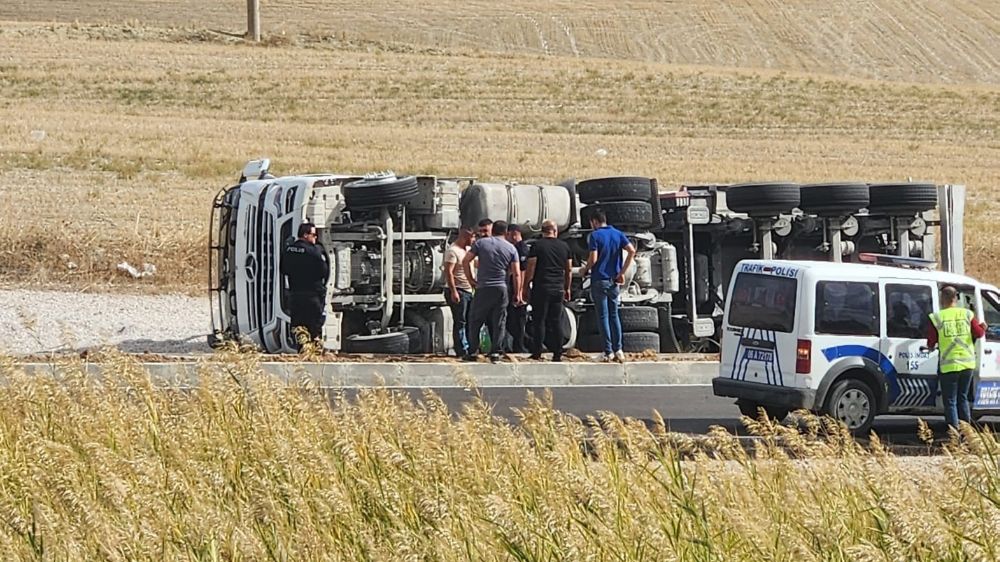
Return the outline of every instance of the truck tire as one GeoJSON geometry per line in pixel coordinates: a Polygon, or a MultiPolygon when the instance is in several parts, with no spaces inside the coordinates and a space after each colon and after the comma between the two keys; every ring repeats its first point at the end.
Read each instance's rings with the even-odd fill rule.
{"type": "Polygon", "coordinates": [[[408,339],[408,354],[421,354],[425,353],[422,334],[421,330],[417,327],[405,326],[398,332],[405,334],[408,339]]]}
{"type": "Polygon", "coordinates": [[[585,204],[630,201],[649,201],[652,193],[652,183],[649,178],[641,177],[609,177],[605,178],[590,179],[579,182],[576,186],[580,201],[585,204]]]}
{"type": "Polygon", "coordinates": [[[790,212],[800,204],[800,189],[797,184],[784,182],[764,182],[739,184],[728,187],[725,192],[727,205],[730,210],[754,216],[766,217],[790,212]]]}
{"type": "Polygon", "coordinates": [[[355,334],[345,338],[342,350],[346,353],[356,353],[398,355],[408,354],[410,347],[410,336],[404,332],[391,332],[386,334],[366,335],[355,334]]]}
{"type": "Polygon", "coordinates": [[[657,180],[651,178],[651,196],[649,200],[652,208],[653,218],[651,226],[651,230],[663,230],[665,227],[665,220],[663,214],[662,207],[659,195],[659,189],[657,180]]]}
{"type": "Polygon", "coordinates": [[[603,210],[607,217],[608,224],[628,229],[632,228],[643,230],[652,226],[653,220],[653,211],[648,199],[644,201],[633,201],[604,203],[597,205],[588,205],[581,210],[580,217],[582,225],[586,227],[590,225],[590,220],[598,209],[603,210]]]}
{"type": "MultiPolygon", "coordinates": [[[[622,335],[622,350],[631,353],[639,353],[649,351],[656,353],[660,353],[660,338],[658,333],[652,332],[624,332],[622,335]]],[[[603,338],[598,334],[580,335],[578,348],[582,351],[587,352],[602,352],[604,348],[603,338]]]]}
{"type": "Polygon", "coordinates": [[[627,332],[623,334],[623,351],[637,353],[649,351],[656,353],[660,353],[660,338],[658,333],[654,332],[627,332]]]}
{"type": "MultiPolygon", "coordinates": [[[[658,311],[655,307],[641,306],[625,306],[618,309],[623,333],[634,332],[655,332],[659,330],[659,322],[658,311]]],[[[591,309],[582,315],[580,321],[580,329],[581,333],[590,335],[599,333],[596,310],[591,309]]]]}
{"type": "Polygon", "coordinates": [[[852,378],[839,381],[831,389],[824,411],[828,415],[841,422],[856,436],[867,436],[871,429],[877,410],[877,401],[874,391],[862,380],[852,378]]]}
{"type": "Polygon", "coordinates": [[[868,207],[870,212],[879,214],[898,215],[912,215],[933,209],[937,206],[937,185],[926,183],[886,183],[882,184],[870,184],[869,189],[870,202],[868,207]]]}
{"type": "Polygon", "coordinates": [[[684,349],[682,343],[678,340],[676,330],[672,316],[672,309],[669,304],[665,307],[657,308],[658,316],[658,326],[657,331],[660,336],[660,353],[682,353],[684,349]]]}
{"type": "Polygon", "coordinates": [[[418,195],[418,181],[413,175],[403,177],[396,177],[364,179],[346,184],[343,189],[347,209],[368,209],[401,204],[408,202],[418,195]]]}
{"type": "Polygon", "coordinates": [[[852,214],[863,208],[867,208],[869,204],[869,185],[862,183],[824,183],[805,185],[801,186],[799,207],[802,211],[820,216],[840,216],[852,214]]]}

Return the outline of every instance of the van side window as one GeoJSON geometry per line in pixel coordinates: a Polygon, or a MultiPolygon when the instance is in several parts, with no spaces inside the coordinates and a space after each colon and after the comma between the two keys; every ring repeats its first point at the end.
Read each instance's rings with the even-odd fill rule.
{"type": "Polygon", "coordinates": [[[877,283],[822,281],[816,284],[816,333],[842,335],[876,336],[879,334],[879,315],[877,283]]]}
{"type": "Polygon", "coordinates": [[[1000,342],[1000,296],[995,293],[983,291],[983,304],[984,320],[987,324],[986,337],[987,341],[1000,342]]]}
{"type": "Polygon", "coordinates": [[[925,338],[928,330],[929,315],[932,311],[932,288],[927,286],[900,284],[886,284],[885,289],[886,295],[887,337],[918,339],[925,338]]]}

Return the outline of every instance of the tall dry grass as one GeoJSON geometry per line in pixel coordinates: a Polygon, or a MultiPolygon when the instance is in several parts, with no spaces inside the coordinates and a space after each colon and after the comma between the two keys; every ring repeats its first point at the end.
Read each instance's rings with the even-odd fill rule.
{"type": "Polygon", "coordinates": [[[831,422],[810,419],[804,433],[765,421],[746,421],[761,438],[752,456],[730,435],[718,429],[700,442],[668,433],[660,420],[652,428],[610,415],[584,421],[553,411],[545,398],[531,401],[514,427],[501,420],[480,400],[455,413],[429,393],[418,404],[387,390],[368,390],[353,399],[328,395],[302,382],[282,383],[262,375],[254,355],[230,355],[201,366],[198,383],[188,393],[161,389],[126,356],[108,356],[101,361],[102,379],[85,376],[82,364],[60,364],[54,376],[27,376],[9,359],[0,365],[0,547],[7,559],[395,560],[994,560],[1000,547],[1000,450],[994,436],[966,430],[940,458],[895,458],[876,441],[866,450],[831,422]]]}

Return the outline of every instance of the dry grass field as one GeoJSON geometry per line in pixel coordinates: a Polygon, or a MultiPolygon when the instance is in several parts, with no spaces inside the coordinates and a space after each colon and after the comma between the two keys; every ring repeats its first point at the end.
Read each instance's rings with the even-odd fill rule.
{"type": "Polygon", "coordinates": [[[496,418],[481,400],[453,413],[430,393],[419,404],[385,390],[371,390],[354,399],[337,398],[332,409],[325,394],[302,383],[281,384],[262,375],[253,354],[239,354],[203,366],[197,388],[185,393],[158,390],[131,359],[115,356],[103,358],[104,382],[83,375],[80,363],[60,364],[57,377],[24,374],[16,365],[0,357],[0,505],[0,545],[5,559],[32,560],[580,560],[854,561],[859,560],[995,561],[1000,554],[1000,447],[993,436],[968,430],[936,458],[897,458],[875,441],[864,449],[832,423],[809,418],[805,431],[747,419],[748,430],[761,436],[752,456],[725,430],[695,439],[609,415],[583,421],[555,412],[544,398],[523,409],[516,427],[496,418]]]}
{"type": "MultiPolygon", "coordinates": [[[[993,0],[805,0],[789,2],[770,0],[710,1],[608,0],[511,0],[503,3],[484,0],[325,0],[261,0],[264,30],[288,36],[309,32],[355,41],[391,42],[434,48],[647,61],[675,64],[814,72],[862,78],[945,83],[1000,83],[1000,54],[997,43],[1000,32],[1000,11],[993,0]]],[[[0,20],[33,21],[139,23],[159,27],[204,28],[243,33],[245,0],[5,0],[0,6],[0,20]]]]}
{"type": "Polygon", "coordinates": [[[921,11],[902,3],[710,3],[631,2],[610,7],[598,2],[484,4],[455,2],[372,4],[264,1],[265,23],[283,31],[255,47],[213,30],[241,31],[243,2],[33,2],[14,0],[0,4],[0,71],[0,282],[67,284],[94,289],[134,287],[113,268],[119,261],[154,263],[159,271],[146,288],[195,292],[204,287],[207,220],[213,193],[234,181],[244,160],[263,155],[272,156],[275,172],[395,170],[400,172],[475,175],[483,178],[549,181],[626,173],[657,176],[665,187],[700,181],[861,179],[870,181],[912,178],[968,184],[971,190],[969,257],[972,272],[1000,282],[989,265],[1000,256],[992,225],[999,211],[994,189],[1000,182],[1000,99],[996,13],[988,2],[927,3],[921,11]]]}

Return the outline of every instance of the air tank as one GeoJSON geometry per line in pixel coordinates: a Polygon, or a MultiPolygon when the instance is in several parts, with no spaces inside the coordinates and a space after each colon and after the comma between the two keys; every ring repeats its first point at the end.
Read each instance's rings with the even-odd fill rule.
{"type": "Polygon", "coordinates": [[[460,202],[461,221],[464,226],[476,226],[481,219],[488,218],[494,221],[503,220],[511,224],[517,224],[535,232],[539,232],[544,219],[551,219],[555,221],[560,231],[564,231],[577,222],[576,213],[575,195],[569,188],[561,186],[488,183],[476,183],[467,188],[462,194],[460,202]]]}

